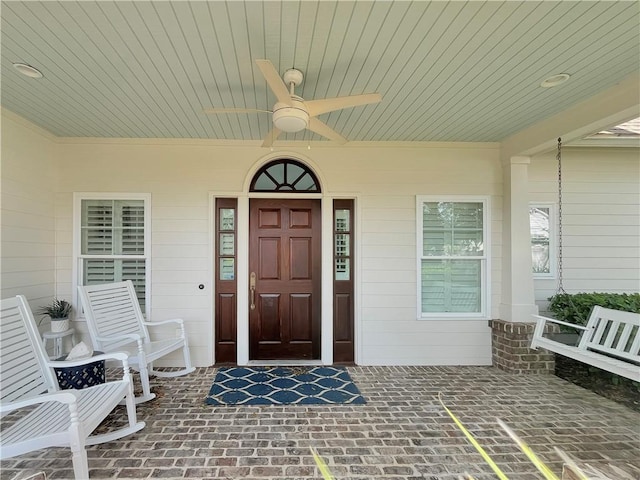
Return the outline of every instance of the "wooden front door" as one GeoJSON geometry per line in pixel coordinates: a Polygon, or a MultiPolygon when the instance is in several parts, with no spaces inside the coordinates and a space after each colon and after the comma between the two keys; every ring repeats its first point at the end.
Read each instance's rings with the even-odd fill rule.
{"type": "Polygon", "coordinates": [[[250,251],[249,255],[250,283],[250,308],[249,312],[250,338],[249,354],[251,360],[263,360],[320,359],[321,302],[320,295],[321,250],[321,217],[320,200],[310,199],[251,199],[250,204],[250,251]]]}

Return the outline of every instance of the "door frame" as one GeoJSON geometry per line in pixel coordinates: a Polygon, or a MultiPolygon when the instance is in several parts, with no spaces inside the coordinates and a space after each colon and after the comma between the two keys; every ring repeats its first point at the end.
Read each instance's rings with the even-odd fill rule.
{"type": "MultiPolygon", "coordinates": [[[[289,199],[298,198],[321,199],[321,334],[320,359],[308,362],[326,365],[333,365],[333,199],[353,199],[355,219],[355,258],[356,265],[353,271],[354,277],[354,349],[355,363],[359,361],[361,348],[360,307],[360,258],[361,254],[359,246],[360,230],[359,194],[345,191],[339,194],[329,194],[327,182],[317,164],[305,156],[292,152],[282,151],[264,156],[251,167],[246,174],[242,192],[210,192],[210,208],[212,215],[215,211],[215,198],[237,198],[237,306],[237,362],[239,366],[255,364],[249,360],[249,204],[250,198],[276,198],[289,199]],[[314,172],[320,184],[322,193],[298,194],[249,192],[250,183],[257,172],[265,163],[281,158],[289,158],[297,160],[305,164],[314,172]]],[[[215,216],[210,221],[210,260],[209,265],[213,266],[215,249],[215,216]]],[[[209,277],[213,280],[210,298],[211,308],[211,323],[215,322],[215,271],[209,277]]],[[[214,339],[212,334],[209,343],[211,363],[215,362],[214,339]]]]}

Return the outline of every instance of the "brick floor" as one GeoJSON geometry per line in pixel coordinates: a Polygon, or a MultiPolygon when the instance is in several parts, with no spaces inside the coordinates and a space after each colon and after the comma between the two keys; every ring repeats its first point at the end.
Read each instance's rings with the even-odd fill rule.
{"type": "MultiPolygon", "coordinates": [[[[512,374],[489,367],[349,367],[351,375],[368,401],[367,405],[217,407],[205,405],[204,400],[215,375],[215,368],[201,368],[186,377],[151,380],[158,398],[138,407],[138,417],[148,423],[144,430],[119,441],[88,447],[91,478],[125,478],[274,479],[285,480],[321,478],[311,454],[312,446],[325,459],[337,479],[456,479],[466,472],[480,480],[496,478],[439,404],[438,394],[478,440],[510,479],[525,480],[542,478],[497,424],[496,417],[506,421],[559,476],[563,465],[553,449],[557,447],[580,461],[594,464],[603,463],[640,468],[640,414],[554,376],[512,374]]],[[[69,449],[51,448],[0,462],[0,479],[10,480],[31,472],[44,471],[49,479],[72,478],[72,468],[69,449]]],[[[119,409],[109,419],[109,424],[117,424],[124,416],[119,409]]]]}

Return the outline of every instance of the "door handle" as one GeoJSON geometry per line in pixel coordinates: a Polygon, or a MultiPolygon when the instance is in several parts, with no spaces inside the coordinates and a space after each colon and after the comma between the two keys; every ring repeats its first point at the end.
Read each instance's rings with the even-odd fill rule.
{"type": "Polygon", "coordinates": [[[250,308],[251,310],[255,310],[255,298],[256,280],[256,276],[255,272],[251,272],[250,277],[250,308]]]}

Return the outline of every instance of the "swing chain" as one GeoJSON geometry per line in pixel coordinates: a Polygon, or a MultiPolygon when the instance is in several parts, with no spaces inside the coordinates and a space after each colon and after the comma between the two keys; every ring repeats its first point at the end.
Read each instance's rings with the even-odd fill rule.
{"type": "Polygon", "coordinates": [[[558,141],[557,152],[558,174],[558,258],[558,286],[556,295],[562,294],[566,295],[570,309],[573,313],[575,322],[582,325],[586,324],[586,319],[580,312],[575,305],[572,299],[572,296],[565,291],[563,285],[563,248],[562,237],[563,239],[562,228],[563,223],[562,216],[562,163],[561,152],[562,146],[561,139],[559,136],[558,141]]]}
{"type": "Polygon", "coordinates": [[[559,137],[557,143],[557,156],[556,156],[558,167],[558,290],[557,288],[558,293],[566,293],[563,287],[563,258],[562,227],[563,223],[562,218],[562,167],[561,148],[562,144],[561,137],[559,137]]]}

